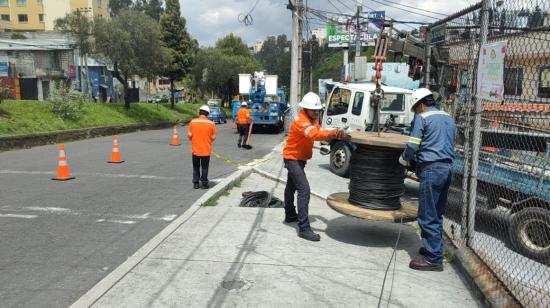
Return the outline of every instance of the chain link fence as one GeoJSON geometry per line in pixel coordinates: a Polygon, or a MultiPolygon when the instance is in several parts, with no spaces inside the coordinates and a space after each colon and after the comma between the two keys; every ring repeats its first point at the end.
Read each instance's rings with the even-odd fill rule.
{"type": "MultiPolygon", "coordinates": [[[[458,126],[454,179],[449,195],[446,217],[445,231],[459,249],[469,247],[506,287],[511,295],[525,307],[550,307],[550,64],[550,1],[522,0],[493,1],[486,0],[429,27],[426,34],[431,47],[426,72],[426,80],[432,90],[439,93],[441,108],[453,115],[458,126]],[[492,100],[483,100],[477,90],[479,62],[500,57],[492,53],[493,49],[479,47],[501,42],[499,46],[504,55],[504,92],[494,91],[489,93],[492,100]]],[[[498,67],[487,64],[486,69],[498,74],[498,67]]]]}

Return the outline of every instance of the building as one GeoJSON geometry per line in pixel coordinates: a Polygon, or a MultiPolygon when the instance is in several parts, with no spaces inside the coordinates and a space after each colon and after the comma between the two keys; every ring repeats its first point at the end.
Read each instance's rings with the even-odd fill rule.
{"type": "Polygon", "coordinates": [[[62,83],[66,85],[70,85],[71,79],[75,77],[75,57],[74,42],[66,36],[54,35],[42,35],[39,37],[33,37],[34,33],[26,33],[26,39],[12,39],[8,32],[0,36],[0,82],[2,86],[11,88],[14,99],[35,100],[43,100],[48,98],[56,83],[62,83]]]}
{"type": "Polygon", "coordinates": [[[53,30],[55,20],[63,17],[67,14],[78,10],[90,18],[99,17],[109,17],[108,5],[110,0],[0,0],[0,19],[5,24],[0,24],[1,31],[23,31],[27,32],[36,31],[49,31],[53,30]]]}
{"type": "Polygon", "coordinates": [[[251,52],[254,54],[256,54],[260,52],[263,47],[264,41],[260,40],[257,40],[255,44],[250,47],[251,52]]]}
{"type": "Polygon", "coordinates": [[[312,30],[312,36],[315,36],[316,39],[320,47],[326,45],[327,39],[327,33],[326,28],[317,28],[319,29],[312,30]]]}

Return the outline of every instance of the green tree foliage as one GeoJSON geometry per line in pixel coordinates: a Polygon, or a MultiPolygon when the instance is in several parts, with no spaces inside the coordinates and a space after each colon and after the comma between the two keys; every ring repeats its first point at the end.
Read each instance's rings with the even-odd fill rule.
{"type": "Polygon", "coordinates": [[[106,20],[102,19],[97,21],[94,33],[97,52],[109,59],[113,62],[114,72],[114,77],[124,86],[125,107],[129,109],[128,88],[128,82],[131,77],[135,75],[146,77],[150,77],[158,75],[170,62],[170,52],[162,45],[160,29],[157,22],[143,13],[135,10],[123,10],[114,18],[110,20],[106,20]]]}
{"type": "Polygon", "coordinates": [[[111,17],[114,17],[118,15],[122,10],[129,9],[133,7],[133,0],[110,0],[109,3],[109,7],[111,15],[111,17]]]}
{"type": "Polygon", "coordinates": [[[283,86],[289,88],[290,86],[291,49],[291,43],[284,34],[276,37],[272,36],[268,37],[261,50],[256,56],[266,71],[270,74],[278,75],[279,83],[283,86]]]}
{"type": "Polygon", "coordinates": [[[193,71],[194,85],[198,88],[204,91],[203,94],[209,94],[213,92],[218,96],[225,100],[229,100],[234,95],[238,94],[238,74],[247,73],[251,73],[262,69],[260,64],[250,53],[246,45],[240,38],[231,34],[217,41],[215,47],[203,48],[199,51],[193,71]]]}
{"type": "MultiPolygon", "coordinates": [[[[54,30],[66,33],[70,33],[76,41],[76,44],[79,50],[80,56],[80,63],[86,63],[86,75],[81,79],[85,79],[89,89],[91,89],[91,82],[88,72],[87,59],[88,54],[92,53],[93,49],[93,39],[92,41],[94,22],[83,14],[78,9],[76,11],[54,21],[54,30]]],[[[91,90],[88,93],[88,97],[91,98],[91,90]]]]}
{"type": "MultiPolygon", "coordinates": [[[[169,50],[171,57],[171,63],[166,68],[163,73],[164,76],[170,79],[171,89],[171,94],[174,93],[174,82],[180,80],[190,72],[194,62],[198,48],[198,42],[192,38],[186,29],[186,22],[185,18],[181,16],[179,0],[166,0],[166,9],[160,20],[162,39],[165,45],[169,50]]],[[[171,105],[174,109],[174,99],[173,94],[171,96],[171,105]]]]}
{"type": "Polygon", "coordinates": [[[162,14],[164,13],[163,2],[162,0],[137,0],[135,4],[135,8],[143,12],[147,15],[156,20],[159,21],[162,14]]]}

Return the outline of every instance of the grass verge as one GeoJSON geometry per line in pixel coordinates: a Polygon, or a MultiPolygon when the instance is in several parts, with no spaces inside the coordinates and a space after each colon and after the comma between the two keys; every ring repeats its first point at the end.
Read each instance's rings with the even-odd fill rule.
{"type": "Polygon", "coordinates": [[[215,206],[217,205],[220,198],[223,197],[229,196],[231,190],[236,187],[238,188],[242,186],[241,185],[242,180],[238,180],[229,185],[223,193],[216,197],[210,199],[201,206],[207,207],[211,206],[215,206]]]}
{"type": "Polygon", "coordinates": [[[78,120],[69,120],[60,118],[53,114],[51,102],[43,101],[5,101],[0,106],[0,136],[13,135],[18,135],[75,129],[108,126],[154,123],[173,121],[187,121],[196,116],[199,104],[177,104],[173,111],[168,104],[156,104],[140,103],[132,104],[128,110],[121,104],[89,103],[85,104],[78,120]]]}

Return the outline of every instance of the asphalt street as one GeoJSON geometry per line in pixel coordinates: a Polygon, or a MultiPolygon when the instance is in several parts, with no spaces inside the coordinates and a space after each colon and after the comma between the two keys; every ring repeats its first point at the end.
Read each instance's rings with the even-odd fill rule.
{"type": "MultiPolygon", "coordinates": [[[[191,205],[205,191],[193,189],[191,181],[192,170],[190,144],[185,138],[181,147],[169,146],[172,129],[125,134],[118,137],[124,164],[108,164],[113,137],[97,138],[65,144],[69,164],[74,180],[64,182],[52,181],[57,166],[58,146],[52,145],[0,153],[0,307],[65,307],[70,305],[191,205]]],[[[227,176],[237,169],[236,162],[244,164],[267,155],[283,138],[283,134],[255,133],[252,140],[253,150],[238,149],[236,145],[237,136],[229,124],[218,125],[218,137],[213,150],[233,164],[212,156],[210,167],[210,180],[214,182],[227,176]]],[[[180,137],[187,137],[187,126],[179,129],[180,137]]]]}

